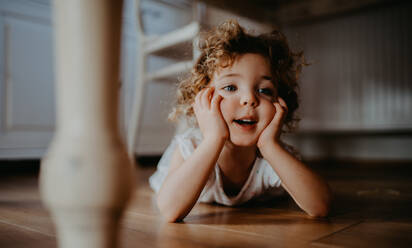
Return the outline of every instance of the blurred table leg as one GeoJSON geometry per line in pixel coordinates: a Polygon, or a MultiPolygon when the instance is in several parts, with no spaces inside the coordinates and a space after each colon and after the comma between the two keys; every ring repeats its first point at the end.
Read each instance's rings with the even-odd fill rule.
{"type": "Polygon", "coordinates": [[[55,136],[49,149],[42,161],[40,177],[40,187],[43,201],[50,212],[57,229],[59,247],[93,248],[116,247],[120,219],[133,189],[134,170],[119,132],[118,117],[119,66],[122,1],[104,0],[53,0],[54,21],[57,106],[57,127],[55,136]]]}

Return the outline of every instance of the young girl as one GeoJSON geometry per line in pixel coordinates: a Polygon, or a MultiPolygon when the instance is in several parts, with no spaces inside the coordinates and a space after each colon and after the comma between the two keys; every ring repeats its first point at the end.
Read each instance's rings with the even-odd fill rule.
{"type": "Polygon", "coordinates": [[[266,199],[282,193],[284,188],[301,208],[311,216],[326,216],[330,206],[331,193],[327,183],[292,155],[292,149],[280,141],[283,123],[287,130],[291,130],[296,119],[294,113],[298,106],[297,91],[297,77],[301,67],[302,54],[295,54],[290,51],[284,35],[277,31],[267,34],[255,36],[249,34],[235,21],[229,21],[222,24],[209,34],[201,46],[201,55],[193,67],[190,77],[180,83],[178,90],[177,106],[172,114],[176,117],[183,115],[194,120],[195,126],[175,137],[161,159],[154,175],[149,179],[151,187],[157,192],[157,201],[159,210],[168,221],[173,222],[183,219],[197,202],[214,202],[229,206],[238,205],[254,199],[266,199]]]}

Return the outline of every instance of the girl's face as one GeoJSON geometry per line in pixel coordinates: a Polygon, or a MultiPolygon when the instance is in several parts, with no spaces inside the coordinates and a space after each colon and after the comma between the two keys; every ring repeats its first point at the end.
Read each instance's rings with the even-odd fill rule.
{"type": "Polygon", "coordinates": [[[239,56],[235,61],[231,67],[222,68],[214,73],[211,86],[215,87],[215,94],[218,93],[223,97],[220,106],[223,117],[226,122],[229,129],[230,137],[230,141],[237,146],[255,146],[261,133],[264,129],[272,120],[276,111],[273,103],[277,97],[277,91],[272,82],[272,77],[268,61],[262,55],[249,53],[239,56]]]}

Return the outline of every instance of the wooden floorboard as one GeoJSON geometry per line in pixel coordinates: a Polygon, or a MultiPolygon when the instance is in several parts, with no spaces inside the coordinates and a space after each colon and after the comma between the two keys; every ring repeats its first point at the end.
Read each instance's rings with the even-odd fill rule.
{"type": "Polygon", "coordinates": [[[25,247],[36,248],[47,248],[56,247],[56,241],[54,237],[37,232],[23,226],[19,226],[1,222],[0,220],[0,247],[27,248],[25,247]]]}
{"type": "Polygon", "coordinates": [[[372,221],[367,221],[355,225],[347,229],[326,237],[314,242],[314,245],[318,245],[322,247],[357,247],[361,248],[366,247],[374,247],[378,248],[383,247],[395,247],[400,248],[404,247],[406,248],[412,246],[412,223],[393,222],[379,221],[380,222],[372,221]]]}
{"type": "MultiPolygon", "coordinates": [[[[122,220],[120,238],[121,247],[332,247],[412,247],[412,168],[411,164],[402,164],[402,166],[381,164],[377,166],[369,165],[364,166],[347,164],[315,167],[329,182],[333,190],[335,197],[333,210],[328,218],[313,219],[309,217],[299,209],[289,196],[264,204],[251,204],[238,208],[234,208],[208,204],[197,204],[188,216],[180,223],[166,223],[160,216],[156,206],[154,194],[146,181],[153,171],[153,167],[138,168],[137,188],[122,220]]],[[[38,171],[23,172],[19,170],[0,174],[0,247],[56,247],[55,230],[52,220],[41,202],[38,187],[38,171]]]]}

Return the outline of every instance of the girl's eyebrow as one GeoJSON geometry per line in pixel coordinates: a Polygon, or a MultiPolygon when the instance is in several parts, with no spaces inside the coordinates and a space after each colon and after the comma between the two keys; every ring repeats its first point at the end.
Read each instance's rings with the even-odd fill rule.
{"type": "MultiPolygon", "coordinates": [[[[218,78],[221,79],[229,77],[242,77],[242,75],[237,73],[229,73],[224,75],[223,75],[218,78]]],[[[272,79],[272,77],[270,76],[264,75],[263,74],[262,79],[271,81],[272,79]]]]}
{"type": "Polygon", "coordinates": [[[264,75],[263,77],[262,75],[262,79],[271,81],[273,78],[270,76],[268,76],[264,75]]]}
{"type": "Polygon", "coordinates": [[[228,77],[242,77],[240,74],[236,73],[227,73],[229,74],[225,74],[219,77],[218,79],[222,79],[228,77]]]}

